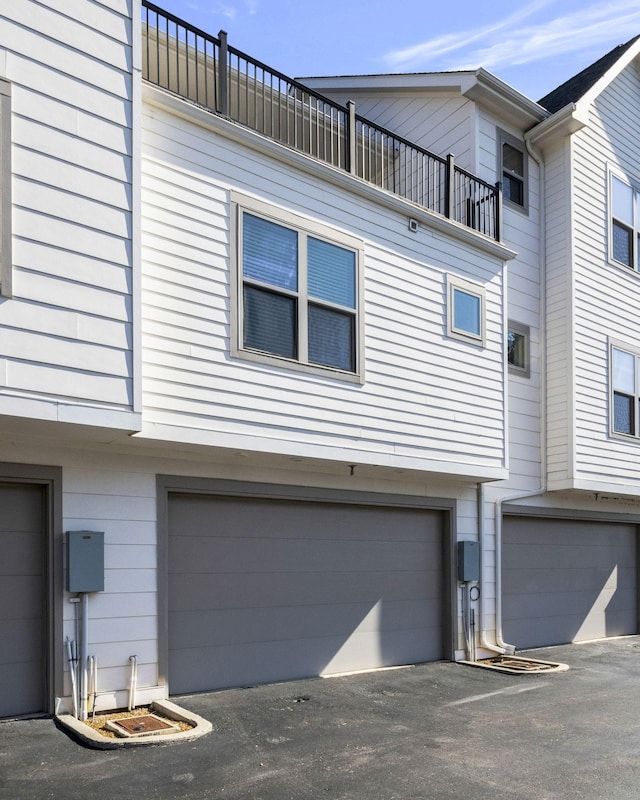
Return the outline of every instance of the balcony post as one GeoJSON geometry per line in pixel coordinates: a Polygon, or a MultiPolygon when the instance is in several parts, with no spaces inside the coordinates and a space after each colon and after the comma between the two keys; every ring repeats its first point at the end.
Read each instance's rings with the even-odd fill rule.
{"type": "Polygon", "coordinates": [[[218,98],[219,102],[219,106],[218,110],[221,115],[228,116],[228,55],[227,32],[221,29],[218,34],[219,42],[218,77],[219,94],[218,98]]]}
{"type": "Polygon", "coordinates": [[[356,141],[356,133],[355,102],[351,100],[347,102],[347,161],[346,168],[349,173],[355,175],[356,173],[357,154],[356,141]]]}
{"type": "Polygon", "coordinates": [[[495,230],[494,234],[497,242],[502,242],[502,201],[503,197],[502,188],[502,184],[499,180],[495,185],[496,190],[495,203],[495,230]]]}
{"type": "Polygon", "coordinates": [[[455,201],[455,182],[454,155],[450,153],[447,157],[446,178],[446,201],[445,216],[450,219],[454,219],[455,201]]]}

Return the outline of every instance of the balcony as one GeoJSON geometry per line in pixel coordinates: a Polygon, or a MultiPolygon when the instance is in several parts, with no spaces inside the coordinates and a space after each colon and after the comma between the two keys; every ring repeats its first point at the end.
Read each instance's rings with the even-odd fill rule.
{"type": "Polygon", "coordinates": [[[457,166],[452,155],[444,158],[431,153],[358,115],[352,102],[343,107],[230,46],[223,30],[216,38],[143,0],[142,9],[142,55],[144,79],[209,111],[227,118],[293,149],[498,241],[500,237],[501,192],[499,184],[491,185],[457,166]]]}

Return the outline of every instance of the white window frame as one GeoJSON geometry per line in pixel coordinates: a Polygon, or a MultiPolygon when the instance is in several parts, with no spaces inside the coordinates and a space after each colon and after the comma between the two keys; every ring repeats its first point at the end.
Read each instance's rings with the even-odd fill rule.
{"type": "Polygon", "coordinates": [[[507,337],[511,332],[524,338],[524,366],[517,365],[509,361],[508,356],[508,340],[507,343],[507,361],[509,372],[515,375],[526,378],[530,378],[530,330],[529,326],[523,324],[512,320],[508,320],[508,330],[507,337]]]}
{"type": "Polygon", "coordinates": [[[486,290],[480,285],[460,277],[447,274],[447,308],[446,312],[447,330],[447,336],[456,339],[484,347],[486,336],[486,290]],[[455,291],[477,298],[479,302],[479,334],[456,325],[455,314],[455,291]]]}
{"type": "Polygon", "coordinates": [[[609,170],[608,177],[608,209],[609,263],[637,272],[640,268],[640,239],[640,189],[625,176],[614,170],[609,170]],[[631,226],[621,220],[616,220],[613,207],[614,179],[626,185],[631,190],[633,199],[632,220],[631,226]],[[631,264],[616,259],[614,255],[614,225],[617,221],[618,226],[629,231],[631,243],[631,264]]]}
{"type": "Polygon", "coordinates": [[[528,154],[524,142],[503,130],[497,129],[498,155],[498,170],[499,180],[503,186],[503,203],[509,207],[528,215],[529,207],[529,186],[528,163],[528,154]],[[503,155],[503,144],[507,144],[522,154],[523,166],[523,173],[519,174],[505,167],[503,155]],[[507,197],[504,191],[504,179],[505,173],[522,183],[523,199],[522,204],[517,203],[507,197]]]}
{"type": "Polygon", "coordinates": [[[0,296],[7,297],[12,297],[12,232],[11,221],[12,208],[11,185],[11,84],[0,77],[0,296]]]}
{"type": "Polygon", "coordinates": [[[324,224],[250,196],[231,191],[231,215],[232,225],[231,248],[232,279],[231,284],[231,356],[261,364],[265,364],[353,383],[364,383],[364,323],[363,280],[364,246],[362,240],[324,224]],[[244,346],[243,337],[243,294],[244,280],[243,273],[242,232],[243,216],[245,212],[281,226],[294,230],[299,234],[302,245],[299,249],[299,263],[300,277],[297,295],[299,309],[308,308],[309,300],[306,291],[305,237],[310,236],[354,252],[356,273],[355,280],[355,303],[354,346],[355,368],[353,372],[309,362],[307,358],[307,332],[306,313],[300,314],[298,321],[298,358],[294,359],[254,350],[244,346]]]}
{"type": "Polygon", "coordinates": [[[609,340],[609,429],[612,436],[617,438],[640,440],[640,348],[635,348],[619,341],[609,340]],[[634,358],[634,390],[633,394],[627,391],[616,391],[617,388],[614,383],[614,350],[617,350],[634,358]],[[634,429],[632,433],[615,430],[615,394],[620,394],[633,400],[633,425],[634,429]]]}

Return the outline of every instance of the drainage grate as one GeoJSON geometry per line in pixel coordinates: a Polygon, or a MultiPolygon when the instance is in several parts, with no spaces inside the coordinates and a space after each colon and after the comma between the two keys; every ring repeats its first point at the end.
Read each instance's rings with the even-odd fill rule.
{"type": "Polygon", "coordinates": [[[458,662],[468,665],[511,674],[526,674],[546,672],[554,672],[565,671],[569,669],[568,665],[562,663],[552,662],[535,659],[516,656],[509,656],[503,655],[485,659],[481,659],[475,662],[467,661],[458,662]]]}

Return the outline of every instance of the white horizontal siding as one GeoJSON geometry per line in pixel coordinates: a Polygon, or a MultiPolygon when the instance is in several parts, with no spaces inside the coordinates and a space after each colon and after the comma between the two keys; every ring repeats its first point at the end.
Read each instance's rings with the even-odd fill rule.
{"type": "MultiPolygon", "coordinates": [[[[539,486],[541,473],[540,424],[541,407],[540,402],[540,244],[542,235],[540,217],[540,181],[539,168],[532,158],[528,158],[528,210],[525,212],[503,205],[503,242],[518,253],[516,258],[509,262],[507,273],[507,318],[530,328],[530,376],[526,378],[515,374],[509,374],[509,406],[508,425],[510,478],[502,486],[522,486],[528,479],[532,488],[539,486]]],[[[490,116],[486,110],[478,109],[478,172],[489,184],[500,180],[498,157],[498,129],[505,129],[504,122],[490,116]]],[[[522,139],[522,131],[508,129],[514,137],[522,139]]]]}
{"type": "Polygon", "coordinates": [[[474,106],[470,101],[459,96],[441,97],[432,97],[404,95],[373,96],[366,94],[359,96],[356,90],[352,98],[356,103],[357,113],[442,158],[454,153],[456,164],[469,170],[474,170],[473,153],[473,120],[474,106]]]}
{"type": "Polygon", "coordinates": [[[422,226],[416,235],[407,232],[406,218],[347,195],[343,190],[235,145],[228,140],[174,118],[155,107],[145,118],[143,141],[143,331],[144,414],[147,422],[248,435],[267,435],[276,440],[298,440],[340,448],[343,440],[373,451],[416,454],[462,464],[502,464],[504,402],[501,263],[422,226]],[[361,387],[280,368],[230,360],[230,241],[230,188],[244,191],[363,239],[365,252],[365,310],[366,383],[361,387]],[[476,280],[487,289],[487,345],[484,349],[445,338],[446,271],[476,280]]]}
{"type": "Polygon", "coordinates": [[[575,279],[576,375],[575,420],[576,478],[596,484],[613,483],[640,486],[640,441],[621,440],[609,435],[609,413],[608,342],[614,339],[637,349],[640,345],[636,313],[640,302],[640,277],[636,271],[613,265],[608,262],[608,235],[607,167],[614,167],[636,185],[640,187],[640,157],[637,146],[640,136],[640,76],[637,66],[632,64],[621,73],[594,103],[588,127],[575,136],[575,279]]]}
{"type": "Polygon", "coordinates": [[[55,401],[73,399],[75,404],[130,409],[133,401],[132,208],[132,22],[128,3],[117,0],[106,3],[71,0],[65,5],[18,0],[0,10],[0,50],[4,77],[12,84],[12,169],[13,297],[0,306],[0,356],[6,364],[4,385],[0,389],[0,411],[10,413],[15,395],[55,401]]]}

